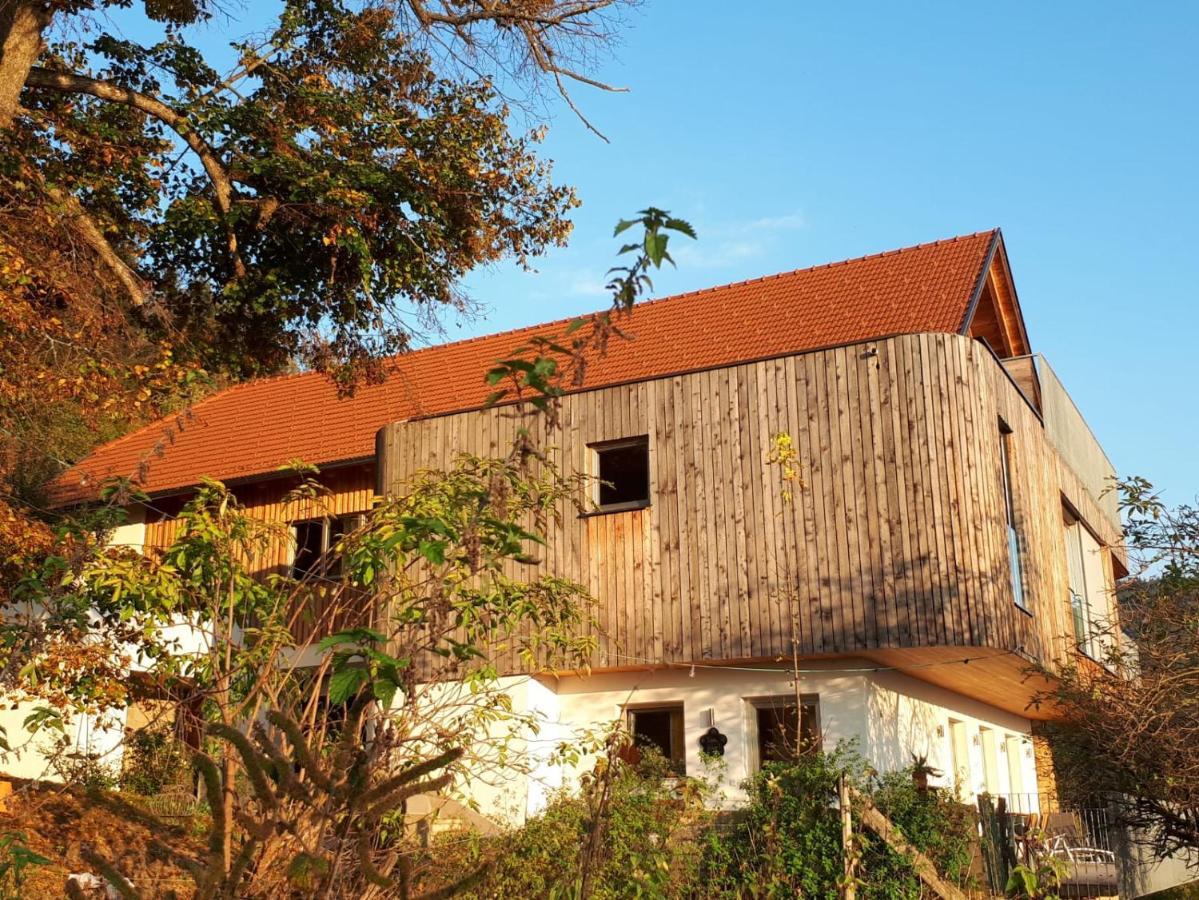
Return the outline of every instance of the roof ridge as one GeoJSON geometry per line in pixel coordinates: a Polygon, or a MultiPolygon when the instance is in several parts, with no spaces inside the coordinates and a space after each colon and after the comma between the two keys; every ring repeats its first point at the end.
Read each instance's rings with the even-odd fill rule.
{"type": "MultiPolygon", "coordinates": [[[[389,415],[399,418],[423,417],[452,407],[450,397],[439,394],[440,379],[426,385],[430,368],[455,370],[456,392],[483,390],[482,374],[469,387],[470,369],[506,355],[536,336],[552,337],[569,323],[596,313],[584,312],[451,341],[441,328],[442,342],[410,349],[380,360],[388,376],[384,383],[364,383],[346,405],[333,402],[334,382],[320,371],[290,371],[224,386],[94,449],[55,480],[69,495],[79,492],[65,484],[81,476],[99,475],[104,465],[123,468],[148,457],[165,441],[181,445],[174,453],[184,453],[179,466],[199,468],[215,463],[227,470],[248,466],[250,457],[265,457],[299,441],[304,453],[321,455],[342,452],[345,441],[366,441],[359,432],[377,418],[389,415]],[[263,422],[244,423],[254,434],[238,436],[229,458],[212,447],[205,450],[203,435],[187,434],[212,424],[229,441],[220,423],[240,420],[241,410],[276,405],[280,394],[305,402],[307,411],[322,410],[319,424],[297,436],[263,422]]],[[[671,362],[689,366],[728,356],[707,346],[728,328],[716,326],[741,303],[755,303],[756,315],[733,328],[731,351],[750,353],[769,343],[772,352],[779,350],[761,329],[757,315],[778,318],[770,298],[791,298],[811,308],[856,286],[852,309],[820,306],[821,315],[808,329],[785,329],[793,347],[818,346],[806,343],[818,332],[822,340],[843,340],[847,334],[861,338],[851,318],[884,299],[891,314],[866,318],[883,332],[928,326],[955,331],[959,323],[937,318],[945,301],[939,291],[949,277],[956,298],[957,282],[974,276],[959,300],[968,306],[970,289],[977,284],[974,255],[993,245],[1001,232],[993,228],[646,300],[634,307],[648,335],[675,334],[691,320],[706,322],[714,329],[667,352],[671,362]],[[707,298],[731,296],[729,310],[707,298]],[[880,292],[879,278],[895,287],[880,292]],[[831,326],[825,319],[843,321],[844,327],[831,326]],[[908,309],[913,300],[920,303],[919,309],[908,309]],[[817,274],[844,269],[844,274],[817,274]]],[[[652,361],[612,363],[623,379],[639,371],[660,370],[667,362],[656,357],[652,361]]],[[[279,410],[267,417],[273,424],[279,410]]]]}
{"type": "MultiPolygon", "coordinates": [[[[801,267],[725,283],[655,298],[638,303],[636,309],[643,309],[661,304],[734,288],[766,282],[770,280],[847,265],[868,260],[879,259],[919,250],[972,240],[972,238],[994,235],[1000,228],[991,228],[970,234],[942,237],[934,241],[928,241],[848,258],[801,267]]],[[[495,331],[438,344],[432,344],[386,357],[385,363],[396,362],[432,351],[481,343],[485,341],[560,325],[567,325],[586,316],[604,312],[603,308],[527,325],[520,325],[500,331],[495,331]]],[[[266,375],[231,385],[216,393],[223,393],[272,381],[282,381],[303,376],[325,376],[318,372],[292,372],[278,375],[266,375]]]]}

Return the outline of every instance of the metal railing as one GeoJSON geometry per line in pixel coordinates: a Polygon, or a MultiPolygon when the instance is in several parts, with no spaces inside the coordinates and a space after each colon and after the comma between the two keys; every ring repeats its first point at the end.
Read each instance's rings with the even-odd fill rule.
{"type": "Polygon", "coordinates": [[[978,799],[985,857],[992,890],[1002,894],[1010,871],[1018,864],[1033,868],[1048,858],[1055,861],[1063,874],[1059,894],[1064,897],[1095,897],[1116,895],[1119,879],[1118,856],[1118,835],[1105,808],[1061,804],[1055,795],[1037,793],[982,795],[978,799]]]}

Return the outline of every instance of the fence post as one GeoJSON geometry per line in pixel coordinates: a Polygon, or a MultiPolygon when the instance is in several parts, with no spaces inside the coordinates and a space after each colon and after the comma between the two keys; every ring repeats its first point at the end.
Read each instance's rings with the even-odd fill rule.
{"type": "Polygon", "coordinates": [[[852,813],[850,802],[850,792],[845,774],[841,774],[838,781],[838,793],[841,822],[842,852],[843,858],[843,885],[841,894],[844,900],[855,900],[856,892],[856,886],[854,876],[854,859],[852,813]]]}

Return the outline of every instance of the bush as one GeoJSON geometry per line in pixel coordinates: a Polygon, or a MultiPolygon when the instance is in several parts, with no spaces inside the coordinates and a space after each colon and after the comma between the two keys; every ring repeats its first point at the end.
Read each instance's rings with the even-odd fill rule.
{"type": "MultiPolygon", "coordinates": [[[[693,838],[710,816],[703,809],[704,786],[691,779],[669,779],[669,764],[660,755],[646,750],[636,766],[619,763],[604,818],[601,843],[594,859],[591,898],[650,898],[695,895],[701,844],[693,838]]],[[[494,840],[465,841],[455,836],[433,847],[425,885],[444,884],[485,863],[487,873],[465,896],[491,898],[574,897],[578,892],[582,875],[581,858],[594,822],[584,787],[583,794],[557,793],[544,811],[522,827],[494,840]]]]}
{"type": "Polygon", "coordinates": [[[974,809],[958,802],[951,790],[935,789],[923,792],[916,789],[908,769],[883,775],[874,779],[871,790],[873,802],[903,833],[914,846],[931,859],[941,876],[956,885],[968,884],[978,850],[977,814],[974,809]]]}
{"type": "Polygon", "coordinates": [[[186,786],[192,769],[188,758],[174,735],[164,729],[141,729],[127,734],[120,782],[122,790],[145,796],[155,796],[168,787],[186,786]]]}
{"type": "Polygon", "coordinates": [[[744,784],[749,803],[726,829],[714,829],[708,833],[703,862],[703,878],[711,897],[769,896],[837,897],[837,882],[842,870],[840,819],[830,805],[836,796],[839,777],[845,773],[858,788],[866,786],[865,764],[850,750],[837,750],[830,754],[815,753],[792,763],[770,764],[744,784]]]}
{"type": "MultiPolygon", "coordinates": [[[[709,831],[703,862],[703,878],[708,896],[723,897],[838,897],[843,865],[840,816],[835,804],[839,780],[843,775],[897,826],[914,847],[929,856],[944,876],[961,884],[967,879],[972,859],[974,824],[968,810],[943,791],[918,791],[908,770],[879,777],[871,773],[851,745],[826,754],[812,754],[792,763],[771,765],[745,783],[750,802],[727,829],[709,831]]],[[[918,898],[923,893],[911,861],[854,821],[859,853],[856,870],[860,898],[918,898]]]]}
{"type": "MultiPolygon", "coordinates": [[[[773,764],[746,782],[747,804],[735,812],[717,815],[703,810],[703,782],[667,779],[667,762],[649,753],[636,767],[622,764],[614,780],[592,882],[592,898],[651,898],[838,897],[843,864],[840,816],[834,801],[842,774],[895,824],[912,845],[930,858],[944,877],[960,885],[967,884],[974,851],[975,820],[946,790],[918,791],[909,771],[876,776],[851,746],[826,754],[812,754],[793,763],[773,764]]],[[[467,840],[457,835],[436,844],[426,856],[423,889],[448,883],[484,864],[485,874],[468,895],[480,898],[577,898],[581,879],[580,859],[593,823],[586,783],[581,794],[559,793],[544,812],[520,828],[498,838],[467,840]]],[[[922,889],[911,861],[856,823],[858,895],[865,900],[921,897],[922,889]]]]}

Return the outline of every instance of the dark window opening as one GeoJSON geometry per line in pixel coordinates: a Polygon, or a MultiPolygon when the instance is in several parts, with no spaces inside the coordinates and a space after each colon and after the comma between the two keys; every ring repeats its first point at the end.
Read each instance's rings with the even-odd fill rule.
{"type": "Polygon", "coordinates": [[[312,519],[293,523],[293,533],[295,540],[295,548],[291,570],[292,577],[298,579],[314,575],[329,578],[338,578],[341,573],[341,558],[334,551],[340,541],[362,525],[362,516],[357,514],[331,518],[312,519]]]}
{"type": "Polygon", "coordinates": [[[803,697],[802,707],[780,698],[756,706],[759,764],[794,761],[799,756],[819,752],[821,748],[818,699],[803,697]],[[803,715],[796,715],[801,707],[803,715]]]}
{"type": "Polygon", "coordinates": [[[673,772],[680,776],[685,774],[685,756],[683,707],[678,706],[657,708],[629,710],[628,715],[628,725],[633,740],[629,760],[635,763],[640,760],[642,748],[654,748],[668,761],[673,772]]]}
{"type": "Polygon", "coordinates": [[[594,448],[598,459],[597,473],[599,478],[598,504],[601,511],[647,505],[649,501],[649,450],[647,436],[599,445],[594,448]]]}

